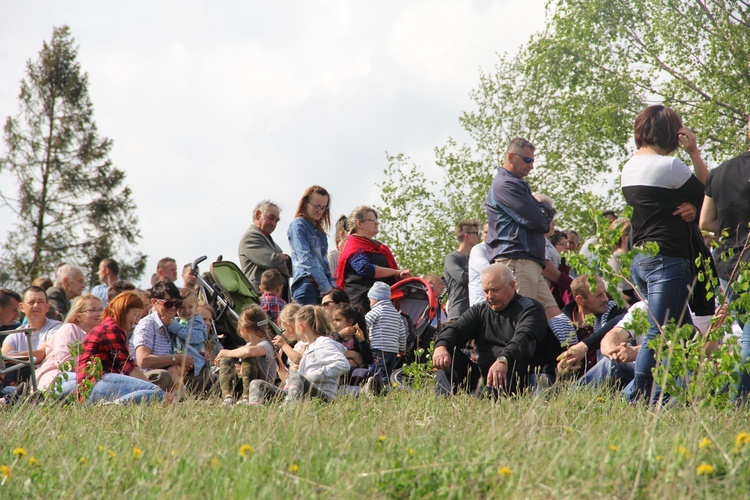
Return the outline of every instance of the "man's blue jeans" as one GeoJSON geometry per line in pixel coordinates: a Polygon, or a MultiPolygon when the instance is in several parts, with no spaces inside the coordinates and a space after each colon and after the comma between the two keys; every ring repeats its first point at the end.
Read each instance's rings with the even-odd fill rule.
{"type": "MultiPolygon", "coordinates": [[[[656,364],[654,353],[647,345],[649,341],[657,337],[660,331],[654,319],[661,325],[665,325],[673,318],[677,324],[692,324],[691,316],[687,307],[687,303],[692,276],[692,265],[689,259],[685,259],[660,255],[649,257],[639,254],[634,258],[631,268],[631,276],[642,295],[646,298],[650,310],[649,319],[650,327],[635,362],[635,371],[631,401],[650,394],[653,383],[652,370],[656,364]],[[680,322],[684,311],[684,317],[680,322]]],[[[652,403],[657,401],[662,389],[656,385],[651,396],[652,403]]]]}
{"type": "MultiPolygon", "coordinates": [[[[743,326],[740,342],[741,363],[739,371],[738,397],[745,401],[750,394],[750,373],[746,372],[743,367],[750,357],[750,322],[746,322],[743,326]]],[[[730,302],[736,299],[736,294],[730,289],[728,289],[728,282],[722,278],[720,281],[722,287],[725,291],[727,297],[727,301],[730,302]]]]}
{"type": "Polygon", "coordinates": [[[90,395],[90,401],[93,403],[100,401],[108,401],[120,404],[131,403],[138,403],[151,400],[156,401],[160,401],[164,399],[164,392],[158,387],[150,382],[133,377],[120,374],[110,373],[105,373],[100,380],[95,383],[90,395]]]}

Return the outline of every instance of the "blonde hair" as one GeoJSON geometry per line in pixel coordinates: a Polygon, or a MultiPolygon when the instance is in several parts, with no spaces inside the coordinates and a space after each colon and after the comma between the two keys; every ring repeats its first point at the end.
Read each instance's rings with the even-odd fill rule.
{"type": "Polygon", "coordinates": [[[302,307],[298,304],[287,304],[281,311],[278,318],[280,323],[282,323],[290,325],[294,325],[295,320],[298,312],[302,307]]]}
{"type": "Polygon", "coordinates": [[[100,298],[94,295],[90,294],[86,294],[77,297],[72,301],[70,309],[65,319],[64,323],[70,323],[77,324],[79,320],[79,317],[83,310],[86,305],[87,301],[97,301],[100,305],[103,304],[100,298]]]}
{"type": "Polygon", "coordinates": [[[262,338],[271,341],[269,319],[265,311],[258,304],[252,304],[245,307],[239,315],[237,330],[240,335],[245,331],[250,331],[259,333],[262,338]]]}
{"type": "Polygon", "coordinates": [[[329,314],[326,310],[319,306],[306,305],[300,308],[296,315],[296,322],[306,325],[313,334],[319,336],[331,336],[333,329],[329,314]]]}
{"type": "Polygon", "coordinates": [[[364,205],[360,205],[355,208],[350,214],[347,219],[347,226],[349,234],[357,234],[356,231],[357,227],[355,223],[364,221],[368,213],[372,213],[377,220],[378,214],[376,210],[369,206],[364,205]]]}

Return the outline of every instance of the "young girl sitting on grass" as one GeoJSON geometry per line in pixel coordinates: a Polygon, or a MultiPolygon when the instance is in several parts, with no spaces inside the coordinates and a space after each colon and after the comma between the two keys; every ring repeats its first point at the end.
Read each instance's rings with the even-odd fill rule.
{"type": "Polygon", "coordinates": [[[344,354],[345,348],[339,343],[329,337],[332,327],[326,311],[320,307],[307,305],[301,308],[296,315],[296,331],[299,337],[309,343],[301,359],[298,370],[292,368],[287,379],[288,390],[284,391],[265,381],[256,380],[251,383],[250,396],[250,404],[260,404],[266,397],[285,394],[285,403],[295,402],[306,396],[316,397],[326,401],[333,400],[336,396],[339,377],[348,372],[350,365],[344,354]]]}
{"type": "Polygon", "coordinates": [[[273,384],[276,378],[277,371],[275,359],[275,351],[270,341],[269,322],[267,315],[259,305],[252,304],[245,307],[241,312],[238,324],[238,333],[248,344],[231,350],[223,349],[216,354],[216,361],[219,366],[219,378],[221,391],[224,398],[222,405],[230,405],[235,403],[235,388],[237,380],[235,360],[240,358],[243,390],[242,397],[237,404],[247,404],[250,386],[252,381],[260,380],[273,384]]]}
{"type": "Polygon", "coordinates": [[[335,332],[334,339],[341,343],[347,349],[345,355],[350,364],[350,368],[347,380],[348,385],[358,385],[370,374],[369,365],[374,362],[366,332],[366,324],[364,316],[360,310],[348,304],[340,304],[333,310],[333,327],[335,332]]]}
{"type": "Polygon", "coordinates": [[[282,310],[279,316],[279,325],[283,330],[283,335],[278,335],[272,338],[273,345],[278,349],[277,362],[278,374],[283,386],[285,383],[289,372],[288,367],[294,366],[298,366],[305,348],[307,347],[308,343],[300,339],[296,332],[295,321],[295,317],[300,308],[299,304],[287,304],[282,310]],[[286,355],[287,360],[287,364],[284,364],[282,355],[286,355]],[[293,348],[287,341],[295,342],[293,348]]]}

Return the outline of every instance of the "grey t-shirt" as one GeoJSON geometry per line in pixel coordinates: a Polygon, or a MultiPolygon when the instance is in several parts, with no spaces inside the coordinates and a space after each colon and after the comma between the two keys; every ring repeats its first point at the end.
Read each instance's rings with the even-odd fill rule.
{"type": "Polygon", "coordinates": [[[469,280],[469,260],[467,256],[457,251],[454,251],[446,256],[444,264],[444,272],[449,300],[447,310],[448,320],[454,320],[459,318],[469,307],[469,294],[468,290],[469,280]]]}
{"type": "Polygon", "coordinates": [[[260,370],[265,376],[265,380],[274,384],[277,375],[276,356],[275,349],[269,341],[263,340],[257,345],[264,347],[267,355],[254,358],[258,363],[260,370]]]}

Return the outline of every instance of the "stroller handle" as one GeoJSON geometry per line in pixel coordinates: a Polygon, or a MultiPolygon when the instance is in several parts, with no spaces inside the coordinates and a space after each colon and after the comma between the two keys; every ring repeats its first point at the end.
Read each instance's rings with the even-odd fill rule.
{"type": "Polygon", "coordinates": [[[194,260],[191,266],[191,274],[197,277],[198,273],[197,269],[199,264],[207,259],[207,256],[204,255],[194,260]]]}

